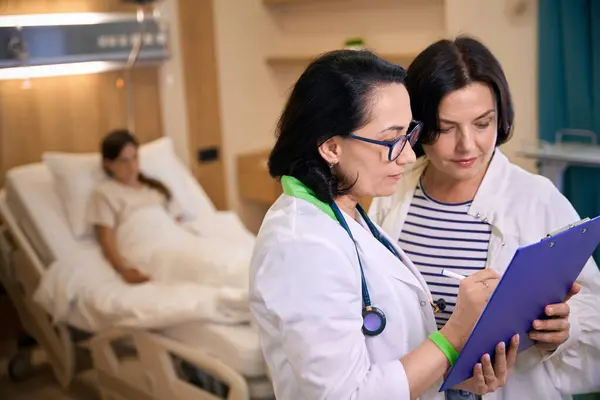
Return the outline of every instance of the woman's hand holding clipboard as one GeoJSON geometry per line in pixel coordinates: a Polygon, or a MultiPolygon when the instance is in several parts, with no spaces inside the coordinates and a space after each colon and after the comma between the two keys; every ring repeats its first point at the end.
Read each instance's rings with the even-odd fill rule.
{"type": "MultiPolygon", "coordinates": [[[[581,289],[580,284],[574,283],[569,292],[562,303],[546,305],[545,311],[546,319],[535,320],[532,325],[532,330],[529,334],[529,338],[537,342],[535,346],[544,351],[552,352],[569,338],[570,328],[569,318],[570,310],[569,306],[567,302],[570,298],[579,293],[581,289]]],[[[467,277],[449,270],[442,269],[441,275],[459,280],[463,280],[467,277]]]]}
{"type": "Polygon", "coordinates": [[[529,338],[536,341],[536,346],[544,351],[551,352],[557,349],[562,343],[566,342],[570,334],[570,321],[569,323],[570,308],[567,302],[570,298],[578,294],[581,289],[580,285],[575,282],[562,303],[552,304],[545,307],[545,315],[549,318],[543,319],[535,320],[532,325],[533,330],[529,334],[529,338]]]}
{"type": "Polygon", "coordinates": [[[586,219],[570,225],[550,234],[541,241],[518,249],[472,331],[456,362],[447,375],[440,391],[448,390],[473,377],[473,369],[483,355],[492,353],[500,341],[508,343],[515,334],[519,334],[521,338],[519,352],[527,349],[534,345],[552,351],[568,338],[568,324],[564,323],[570,311],[566,302],[570,297],[578,293],[580,287],[574,283],[600,242],[600,216],[592,220],[586,219]],[[541,328],[534,327],[532,336],[532,326],[542,321],[541,328]]]}
{"type": "MultiPolygon", "coordinates": [[[[477,395],[483,395],[495,391],[506,384],[510,371],[516,360],[519,344],[519,335],[517,334],[511,340],[507,349],[503,341],[496,346],[493,364],[491,355],[486,353],[482,356],[480,360],[473,369],[473,377],[452,388],[454,389],[467,391],[477,395]]],[[[499,281],[499,275],[493,270],[487,268],[468,277],[459,274],[442,268],[441,275],[456,279],[460,281],[467,279],[473,280],[477,283],[483,284],[488,290],[486,297],[481,299],[482,304],[480,309],[474,310],[476,315],[473,318],[473,326],[499,281]]],[[[460,288],[459,291],[458,302],[465,293],[460,293],[460,288]]]]}

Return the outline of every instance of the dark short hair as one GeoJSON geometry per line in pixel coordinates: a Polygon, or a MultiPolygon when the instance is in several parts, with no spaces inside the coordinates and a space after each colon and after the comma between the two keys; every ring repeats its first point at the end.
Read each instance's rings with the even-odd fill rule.
{"type": "Polygon", "coordinates": [[[393,83],[404,84],[406,72],[402,67],[389,63],[369,51],[337,50],[323,54],[310,64],[295,84],[277,125],[277,140],[268,160],[269,171],[272,177],[277,178],[287,175],[297,178],[312,190],[320,200],[328,202],[347,192],[352,185],[335,175],[318,150],[323,143],[335,136],[345,137],[370,122],[370,106],[372,92],[380,85],[393,83]]]}
{"type": "Polygon", "coordinates": [[[450,93],[476,82],[487,84],[493,91],[497,105],[498,119],[498,133],[496,145],[500,145],[507,142],[511,138],[514,116],[514,111],[508,83],[500,63],[487,47],[476,39],[466,36],[460,36],[453,40],[441,40],[429,46],[416,57],[409,67],[406,86],[410,96],[413,118],[423,123],[423,131],[414,149],[417,156],[424,155],[422,144],[433,144],[439,138],[439,106],[443,98],[450,93]]]}

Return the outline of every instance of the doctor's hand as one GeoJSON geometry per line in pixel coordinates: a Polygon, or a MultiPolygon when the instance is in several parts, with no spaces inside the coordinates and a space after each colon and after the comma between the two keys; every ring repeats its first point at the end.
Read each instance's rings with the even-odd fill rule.
{"type": "Polygon", "coordinates": [[[452,343],[456,350],[460,352],[490,297],[499,282],[500,277],[496,272],[488,268],[485,268],[460,281],[459,291],[455,308],[449,320],[440,332],[452,343]]]}
{"type": "Polygon", "coordinates": [[[579,293],[582,287],[578,284],[574,284],[565,298],[562,303],[548,305],[545,309],[545,314],[550,318],[542,320],[535,320],[533,323],[533,330],[528,334],[532,340],[537,341],[536,346],[542,350],[551,352],[555,350],[570,337],[570,324],[569,320],[570,308],[566,303],[570,298],[579,293]]]}
{"type": "Polygon", "coordinates": [[[489,354],[484,355],[481,360],[474,368],[473,377],[456,386],[454,389],[461,389],[479,395],[484,395],[488,393],[493,392],[506,384],[510,371],[516,360],[519,344],[519,335],[514,335],[510,342],[508,351],[506,351],[504,342],[499,343],[496,348],[494,364],[492,366],[491,358],[489,354]]]}
{"type": "Polygon", "coordinates": [[[133,284],[138,284],[146,282],[150,280],[150,278],[135,268],[125,268],[118,270],[119,273],[126,282],[133,284]]]}

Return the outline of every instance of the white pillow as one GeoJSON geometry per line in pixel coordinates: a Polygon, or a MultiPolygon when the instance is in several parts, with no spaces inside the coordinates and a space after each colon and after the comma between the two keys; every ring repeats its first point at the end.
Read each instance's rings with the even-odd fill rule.
{"type": "MultiPolygon", "coordinates": [[[[43,161],[52,173],[55,180],[55,187],[63,205],[71,229],[74,236],[79,239],[92,235],[92,227],[86,221],[86,208],[94,188],[103,180],[107,178],[102,168],[102,161],[100,153],[83,153],[45,152],[42,156],[43,161]]],[[[189,173],[176,156],[171,139],[165,137],[140,146],[139,153],[141,172],[159,180],[171,190],[174,197],[181,205],[186,218],[196,218],[198,213],[198,206],[194,201],[195,197],[190,188],[189,181],[189,173]]]]}
{"type": "Polygon", "coordinates": [[[74,236],[79,239],[91,233],[91,228],[86,222],[86,207],[93,190],[106,176],[101,166],[101,156],[97,153],[87,153],[79,154],[55,152],[47,152],[42,155],[43,161],[53,175],[55,191],[60,199],[71,230],[74,236]]]}
{"type": "Polygon", "coordinates": [[[159,180],[167,186],[176,200],[181,206],[184,213],[184,218],[191,219],[198,217],[199,202],[193,187],[189,183],[190,177],[197,186],[197,183],[191,174],[176,155],[173,144],[172,138],[164,137],[140,146],[140,168],[141,172],[148,176],[159,180]]]}

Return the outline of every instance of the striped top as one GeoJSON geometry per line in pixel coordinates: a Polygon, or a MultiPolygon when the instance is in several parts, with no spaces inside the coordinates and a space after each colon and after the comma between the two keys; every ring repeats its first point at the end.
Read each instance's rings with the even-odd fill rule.
{"type": "Polygon", "coordinates": [[[441,203],[427,195],[419,182],[409,209],[408,214],[399,241],[400,246],[423,275],[432,293],[433,300],[444,299],[446,303],[446,310],[435,315],[438,329],[442,328],[451,315],[455,305],[459,286],[457,280],[440,275],[442,268],[467,276],[485,267],[488,253],[488,246],[491,234],[491,226],[472,217],[468,213],[471,202],[452,204],[441,203]]]}

